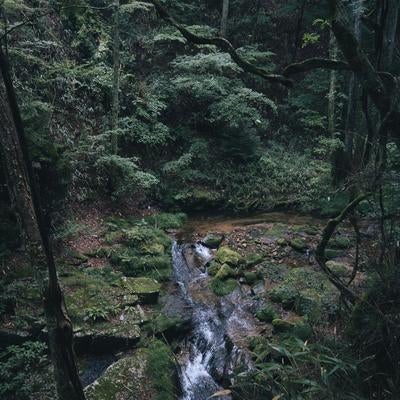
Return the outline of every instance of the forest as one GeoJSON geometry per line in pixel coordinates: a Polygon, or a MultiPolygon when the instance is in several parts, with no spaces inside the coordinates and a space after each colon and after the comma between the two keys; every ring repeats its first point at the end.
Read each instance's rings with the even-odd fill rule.
{"type": "Polygon", "coordinates": [[[0,0],[0,399],[11,400],[400,400],[400,0],[0,0]]]}

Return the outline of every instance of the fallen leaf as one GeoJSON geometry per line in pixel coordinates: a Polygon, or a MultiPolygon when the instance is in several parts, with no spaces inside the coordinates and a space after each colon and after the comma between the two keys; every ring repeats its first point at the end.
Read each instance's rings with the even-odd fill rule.
{"type": "Polygon", "coordinates": [[[225,396],[231,395],[231,390],[227,390],[229,389],[226,390],[222,390],[215,393],[208,398],[215,398],[225,396]]]}

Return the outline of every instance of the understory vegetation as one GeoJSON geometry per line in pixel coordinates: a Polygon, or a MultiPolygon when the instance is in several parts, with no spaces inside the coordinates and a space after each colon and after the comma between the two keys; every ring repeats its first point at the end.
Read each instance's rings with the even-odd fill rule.
{"type": "Polygon", "coordinates": [[[229,330],[225,348],[243,350],[249,362],[208,369],[218,387],[210,398],[262,400],[396,400],[400,398],[400,53],[400,0],[142,0],[0,0],[0,397],[11,400],[172,400],[183,396],[182,362],[189,357],[194,320],[189,308],[198,303],[215,307],[218,318],[229,319],[224,312],[254,324],[254,334],[236,341],[229,330]],[[183,281],[172,268],[176,245],[186,241],[184,262],[195,263],[203,287],[183,281]],[[182,306],[181,292],[193,297],[182,306]],[[243,306],[247,317],[233,314],[243,306]],[[205,261],[195,251],[200,243],[205,261]]]}

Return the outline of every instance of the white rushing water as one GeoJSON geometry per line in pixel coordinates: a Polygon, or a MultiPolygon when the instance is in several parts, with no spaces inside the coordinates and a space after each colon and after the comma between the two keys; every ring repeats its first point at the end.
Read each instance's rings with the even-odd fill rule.
{"type": "MultiPolygon", "coordinates": [[[[224,325],[211,305],[203,304],[197,304],[192,298],[188,289],[190,283],[203,278],[206,279],[207,275],[203,273],[194,266],[189,266],[182,252],[184,248],[174,243],[173,252],[173,258],[175,278],[183,293],[187,302],[193,309],[193,332],[189,340],[188,351],[188,356],[181,368],[180,381],[181,379],[182,395],[181,400],[206,400],[221,388],[212,375],[216,375],[223,376],[225,366],[228,353],[226,346],[225,333],[224,325]]],[[[212,253],[208,248],[198,243],[194,247],[194,252],[200,257],[204,264],[212,258],[212,253]]],[[[230,397],[219,398],[229,400],[230,397]]]]}

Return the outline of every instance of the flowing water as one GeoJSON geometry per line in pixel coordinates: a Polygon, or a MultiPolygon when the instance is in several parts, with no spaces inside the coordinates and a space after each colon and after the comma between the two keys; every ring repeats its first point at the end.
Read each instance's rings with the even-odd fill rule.
{"type": "MultiPolygon", "coordinates": [[[[226,296],[222,300],[215,297],[208,288],[210,279],[206,271],[205,265],[213,256],[209,249],[199,244],[193,245],[186,244],[180,245],[175,243],[172,250],[173,256],[174,278],[187,305],[192,310],[192,333],[184,345],[185,351],[181,361],[180,378],[182,393],[181,400],[206,400],[215,393],[221,390],[224,384],[229,384],[233,368],[242,365],[250,369],[250,357],[235,345],[235,332],[244,337],[248,335],[257,333],[257,326],[250,313],[251,303],[248,310],[235,301],[241,296],[239,288],[232,296],[226,296]]],[[[219,400],[230,400],[231,396],[221,396],[219,400]]]]}

